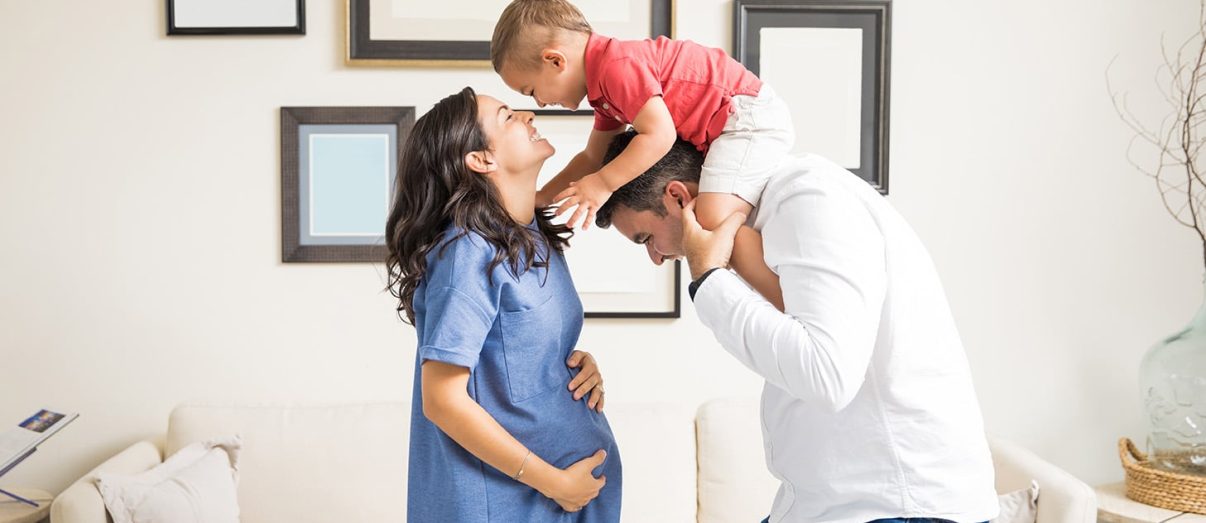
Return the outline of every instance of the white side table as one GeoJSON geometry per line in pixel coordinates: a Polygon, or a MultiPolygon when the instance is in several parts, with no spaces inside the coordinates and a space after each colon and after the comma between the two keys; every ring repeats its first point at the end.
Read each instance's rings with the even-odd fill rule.
{"type": "Polygon", "coordinates": [[[17,495],[36,502],[39,506],[35,507],[0,494],[0,523],[37,523],[49,517],[49,510],[54,498],[50,493],[41,490],[31,489],[6,489],[17,495]]]}
{"type": "Polygon", "coordinates": [[[1125,482],[1119,482],[1111,484],[1098,486],[1095,490],[1097,498],[1098,510],[1098,523],[1159,523],[1173,520],[1169,523],[1206,523],[1206,516],[1154,507],[1140,503],[1125,497],[1125,482]]]}

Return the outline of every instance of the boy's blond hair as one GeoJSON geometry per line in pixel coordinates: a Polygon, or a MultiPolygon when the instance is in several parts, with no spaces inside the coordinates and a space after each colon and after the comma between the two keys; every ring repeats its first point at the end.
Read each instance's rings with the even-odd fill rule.
{"type": "Polygon", "coordinates": [[[491,62],[496,73],[500,73],[505,62],[528,69],[540,63],[540,50],[554,42],[563,30],[591,34],[592,28],[581,12],[567,0],[514,0],[505,8],[495,27],[491,43],[491,62]]]}

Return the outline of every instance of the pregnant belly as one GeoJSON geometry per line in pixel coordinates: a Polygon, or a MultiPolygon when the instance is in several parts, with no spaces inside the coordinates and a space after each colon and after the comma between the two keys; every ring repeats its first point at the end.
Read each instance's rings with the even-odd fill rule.
{"type": "Polygon", "coordinates": [[[524,406],[525,413],[514,418],[518,423],[503,425],[522,443],[547,462],[559,468],[565,468],[580,460],[590,456],[600,449],[605,450],[610,456],[615,454],[615,439],[605,416],[588,408],[585,401],[574,401],[570,391],[553,391],[547,398],[533,398],[531,406],[524,406]]]}

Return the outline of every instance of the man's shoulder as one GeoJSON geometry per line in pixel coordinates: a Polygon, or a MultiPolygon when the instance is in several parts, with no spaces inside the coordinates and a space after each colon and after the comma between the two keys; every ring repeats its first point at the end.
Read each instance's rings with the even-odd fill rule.
{"type": "Polygon", "coordinates": [[[763,193],[763,202],[776,202],[785,200],[797,195],[805,193],[836,197],[852,197],[859,196],[858,186],[850,183],[862,181],[855,174],[835,163],[821,156],[808,153],[788,157],[776,167],[776,172],[771,176],[763,193]]]}
{"type": "Polygon", "coordinates": [[[885,199],[867,182],[850,171],[823,157],[812,154],[804,154],[784,159],[768,182],[756,207],[750,224],[759,231],[773,223],[786,224],[798,223],[802,220],[838,227],[843,226],[842,222],[856,215],[868,215],[878,222],[895,213],[885,199]]]}

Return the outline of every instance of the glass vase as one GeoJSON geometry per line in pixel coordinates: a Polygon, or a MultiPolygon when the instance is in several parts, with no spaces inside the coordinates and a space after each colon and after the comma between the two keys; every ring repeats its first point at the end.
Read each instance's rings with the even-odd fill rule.
{"type": "Polygon", "coordinates": [[[1140,369],[1140,386],[1144,407],[1149,420],[1148,453],[1150,463],[1157,468],[1172,472],[1206,476],[1206,303],[1202,304],[1197,313],[1186,327],[1153,346],[1144,356],[1140,369]]]}

